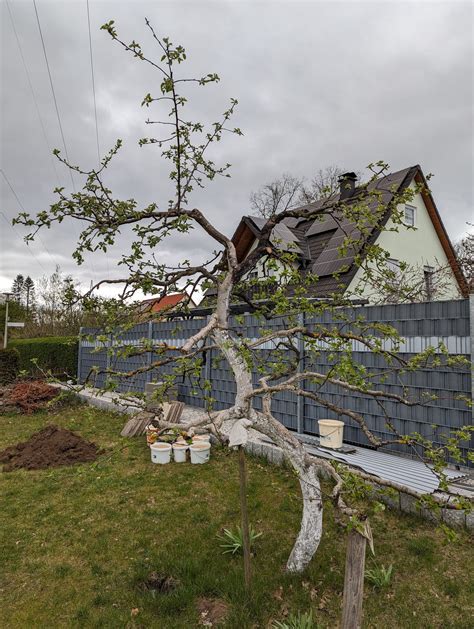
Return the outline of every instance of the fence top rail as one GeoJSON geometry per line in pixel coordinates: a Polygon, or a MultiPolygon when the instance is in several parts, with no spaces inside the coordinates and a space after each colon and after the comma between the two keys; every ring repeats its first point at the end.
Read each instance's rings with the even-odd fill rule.
{"type": "MultiPolygon", "coordinates": [[[[432,339],[468,338],[470,334],[469,299],[438,302],[427,302],[411,304],[391,304],[379,306],[356,305],[351,307],[324,312],[319,315],[301,316],[302,322],[309,327],[317,325],[329,325],[337,327],[341,325],[363,325],[380,322],[391,324],[403,336],[414,338],[432,339]]],[[[139,338],[157,340],[166,338],[171,341],[186,338],[205,325],[206,318],[193,318],[189,319],[167,319],[159,321],[141,322],[117,335],[118,340],[128,341],[139,338]]],[[[278,329],[287,326],[288,314],[264,320],[249,312],[241,318],[231,317],[231,326],[241,331],[247,327],[249,336],[261,336],[260,330],[278,329]]],[[[100,328],[82,328],[81,338],[102,334],[100,328]]]]}

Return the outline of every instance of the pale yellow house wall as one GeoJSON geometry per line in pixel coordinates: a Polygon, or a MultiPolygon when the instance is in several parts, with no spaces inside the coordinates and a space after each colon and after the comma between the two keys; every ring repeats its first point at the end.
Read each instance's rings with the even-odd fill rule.
{"type": "MultiPolygon", "coordinates": [[[[453,273],[425,205],[421,194],[417,193],[409,204],[416,207],[415,225],[416,229],[408,229],[402,225],[398,226],[398,231],[383,231],[379,236],[376,243],[390,253],[390,257],[413,266],[419,267],[422,274],[424,265],[437,268],[446,267],[446,272],[451,280],[442,295],[436,298],[444,300],[462,298],[457,281],[453,273]]],[[[363,269],[358,270],[347,290],[351,292],[357,289],[363,290],[361,296],[372,302],[376,302],[378,296],[374,288],[363,281],[363,269]]],[[[390,218],[386,228],[394,227],[393,222],[390,218]]],[[[399,209],[404,209],[401,205],[399,209]]]]}
{"type": "MultiPolygon", "coordinates": [[[[266,269],[265,266],[266,257],[261,257],[257,262],[255,266],[252,270],[253,272],[257,272],[259,278],[264,278],[270,276],[278,276],[284,272],[284,265],[278,260],[272,262],[273,266],[276,264],[277,269],[266,269]]],[[[256,248],[258,243],[256,240],[252,245],[248,252],[247,256],[251,254],[256,248]]],[[[251,271],[244,276],[244,279],[249,276],[251,271]]]]}

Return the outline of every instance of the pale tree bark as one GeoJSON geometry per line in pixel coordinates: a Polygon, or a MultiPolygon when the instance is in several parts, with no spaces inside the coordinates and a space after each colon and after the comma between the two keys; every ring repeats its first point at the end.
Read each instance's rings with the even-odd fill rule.
{"type": "Polygon", "coordinates": [[[275,444],[282,449],[285,457],[297,474],[301,489],[303,508],[300,530],[286,565],[286,569],[290,572],[299,572],[305,569],[318,549],[322,534],[323,506],[319,475],[320,468],[326,467],[325,462],[317,460],[311,461],[302,444],[279,422],[270,414],[270,397],[264,403],[264,413],[258,413],[252,410],[251,417],[255,430],[270,437],[275,444]]]}
{"type": "Polygon", "coordinates": [[[289,572],[298,572],[304,570],[314,555],[320,543],[322,531],[323,505],[317,464],[310,460],[303,446],[271,413],[271,396],[264,396],[264,413],[257,413],[252,408],[253,387],[251,370],[239,351],[238,341],[234,339],[229,329],[229,311],[230,297],[233,285],[233,270],[237,263],[234,246],[230,241],[226,243],[229,271],[219,286],[217,294],[216,316],[212,326],[207,326],[207,332],[212,332],[213,339],[227,360],[235,378],[236,386],[235,404],[227,415],[234,416],[235,421],[241,418],[251,419],[253,428],[272,439],[275,444],[282,449],[284,455],[295,471],[300,482],[303,504],[303,512],[300,530],[286,566],[289,572]]]}

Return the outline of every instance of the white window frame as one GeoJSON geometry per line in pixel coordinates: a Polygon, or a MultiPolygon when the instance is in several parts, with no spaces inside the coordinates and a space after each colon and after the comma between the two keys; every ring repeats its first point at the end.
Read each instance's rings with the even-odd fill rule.
{"type": "Polygon", "coordinates": [[[409,204],[405,204],[404,209],[404,221],[403,221],[406,226],[414,227],[416,226],[417,218],[417,208],[414,206],[409,204]],[[413,215],[413,222],[408,221],[407,218],[407,210],[411,211],[413,215]]]}

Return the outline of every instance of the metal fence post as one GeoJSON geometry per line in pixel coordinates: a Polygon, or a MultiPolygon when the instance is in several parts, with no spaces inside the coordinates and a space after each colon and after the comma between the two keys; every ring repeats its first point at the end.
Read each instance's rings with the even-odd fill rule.
{"type": "Polygon", "coordinates": [[[111,365],[111,357],[110,350],[112,346],[112,334],[109,334],[106,349],[106,370],[110,369],[111,365]]]}
{"type": "MultiPolygon", "coordinates": [[[[298,395],[297,398],[297,432],[300,434],[304,432],[304,414],[305,408],[304,404],[305,400],[302,396],[298,395]]],[[[298,374],[304,372],[305,366],[304,343],[304,338],[302,334],[298,332],[297,341],[297,346],[300,358],[298,362],[297,370],[298,374]]],[[[305,324],[305,313],[303,312],[298,314],[298,325],[303,328],[305,324]]],[[[299,385],[302,389],[305,382],[301,381],[299,385]]]]}
{"type": "MultiPolygon", "coordinates": [[[[153,336],[153,321],[149,321],[148,324],[148,334],[147,338],[150,344],[150,346],[152,346],[153,336]]],[[[150,350],[148,353],[147,360],[147,364],[150,368],[151,366],[153,361],[153,351],[150,350]]],[[[150,369],[146,372],[146,382],[151,382],[152,380],[152,370],[150,369]]]]}
{"type": "MultiPolygon", "coordinates": [[[[471,364],[470,368],[471,386],[471,401],[474,401],[474,294],[470,294],[469,299],[469,305],[470,347],[470,352],[471,364]]],[[[474,448],[474,433],[471,433],[471,448],[474,448]]],[[[472,422],[474,425],[474,404],[471,408],[472,418],[472,422]]]]}
{"type": "Polygon", "coordinates": [[[81,380],[81,373],[82,351],[82,335],[83,327],[81,326],[79,332],[78,345],[78,349],[77,370],[77,383],[79,384],[81,380]]]}

